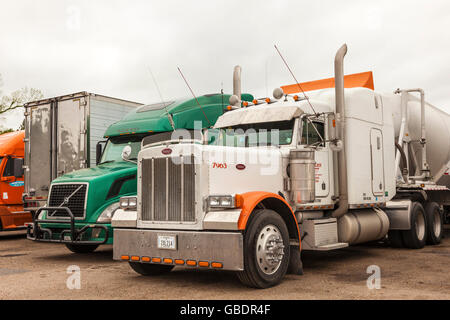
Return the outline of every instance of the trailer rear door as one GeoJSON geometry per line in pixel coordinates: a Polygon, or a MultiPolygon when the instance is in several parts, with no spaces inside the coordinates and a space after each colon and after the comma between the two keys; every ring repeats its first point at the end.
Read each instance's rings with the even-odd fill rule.
{"type": "Polygon", "coordinates": [[[57,145],[57,175],[58,177],[64,174],[87,167],[86,156],[86,111],[87,105],[86,96],[73,99],[60,101],[59,100],[57,111],[58,126],[57,145]]]}
{"type": "Polygon", "coordinates": [[[26,173],[26,187],[27,191],[35,190],[37,197],[47,196],[50,180],[51,182],[51,154],[52,116],[51,103],[30,107],[29,107],[26,122],[26,140],[25,163],[29,169],[26,173]]]}

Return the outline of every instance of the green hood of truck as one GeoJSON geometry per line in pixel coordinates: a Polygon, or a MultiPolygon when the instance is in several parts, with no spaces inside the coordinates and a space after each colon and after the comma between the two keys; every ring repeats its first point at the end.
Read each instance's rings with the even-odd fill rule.
{"type": "Polygon", "coordinates": [[[122,161],[114,161],[116,162],[107,163],[96,166],[96,167],[78,170],[72,172],[59,177],[51,182],[54,183],[82,182],[90,182],[99,178],[104,177],[112,177],[121,176],[123,172],[125,174],[132,172],[136,173],[136,164],[128,162],[122,161]]]}
{"type": "Polygon", "coordinates": [[[111,204],[117,202],[121,196],[130,195],[135,195],[137,192],[137,179],[136,181],[137,168],[136,164],[122,161],[106,163],[93,168],[82,169],[64,175],[52,181],[52,184],[61,183],[69,183],[86,182],[89,184],[88,189],[88,198],[86,210],[86,222],[95,223],[98,217],[105,208],[111,204]]]}
{"type": "MultiPolygon", "coordinates": [[[[216,122],[217,118],[223,114],[229,104],[230,94],[211,94],[198,97],[198,104],[195,99],[189,98],[149,105],[145,105],[127,114],[122,120],[111,125],[105,133],[105,138],[127,134],[135,134],[153,132],[158,132],[173,131],[166,113],[171,113],[176,128],[194,129],[194,121],[202,121],[202,127],[208,127],[216,122]]],[[[241,99],[244,101],[253,101],[253,96],[249,94],[242,94],[241,99]]]]}

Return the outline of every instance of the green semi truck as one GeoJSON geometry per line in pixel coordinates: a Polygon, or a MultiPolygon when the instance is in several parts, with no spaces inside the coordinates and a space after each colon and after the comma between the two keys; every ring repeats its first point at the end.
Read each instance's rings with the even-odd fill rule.
{"type": "MultiPolygon", "coordinates": [[[[224,94],[210,94],[201,96],[196,99],[184,99],[141,106],[130,112],[121,120],[109,126],[104,136],[105,141],[99,141],[96,147],[96,158],[97,166],[74,171],[63,175],[52,181],[46,206],[40,208],[34,213],[33,223],[28,224],[27,233],[27,238],[34,241],[64,243],[72,251],[78,253],[85,253],[94,251],[99,245],[113,243],[113,230],[111,226],[111,218],[119,207],[119,198],[125,196],[137,195],[137,166],[134,162],[141,147],[141,142],[144,137],[172,131],[176,129],[184,129],[193,130],[195,121],[201,122],[203,128],[212,126],[220,115],[227,111],[230,95],[224,94]],[[131,146],[131,153],[126,162],[122,157],[122,152],[125,146],[131,146]]],[[[248,94],[241,94],[242,101],[253,101],[253,96],[248,94]]]]}

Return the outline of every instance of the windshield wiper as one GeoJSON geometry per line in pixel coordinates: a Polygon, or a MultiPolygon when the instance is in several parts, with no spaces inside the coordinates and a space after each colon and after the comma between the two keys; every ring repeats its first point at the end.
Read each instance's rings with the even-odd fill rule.
{"type": "Polygon", "coordinates": [[[115,160],[106,160],[108,161],[100,162],[99,165],[108,163],[115,162],[115,160]]]}

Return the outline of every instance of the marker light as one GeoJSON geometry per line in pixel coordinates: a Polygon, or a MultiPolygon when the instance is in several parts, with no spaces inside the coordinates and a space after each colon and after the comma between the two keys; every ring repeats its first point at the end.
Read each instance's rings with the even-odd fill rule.
{"type": "Polygon", "coordinates": [[[238,194],[236,194],[235,197],[235,207],[237,208],[241,208],[243,205],[243,199],[242,195],[238,194]]]}
{"type": "Polygon", "coordinates": [[[294,101],[298,101],[299,99],[298,95],[294,95],[293,97],[294,101]]]}
{"type": "Polygon", "coordinates": [[[246,101],[244,101],[243,104],[244,107],[247,107],[248,106],[248,102],[246,101]]]}
{"type": "Polygon", "coordinates": [[[258,104],[258,100],[255,99],[252,101],[254,105],[257,105],[258,104]]]}
{"type": "Polygon", "coordinates": [[[187,265],[192,266],[196,266],[197,264],[197,262],[193,260],[187,260],[186,263],[187,265]]]}
{"type": "Polygon", "coordinates": [[[270,98],[266,98],[265,101],[266,103],[270,103],[271,102],[270,98]]]}

